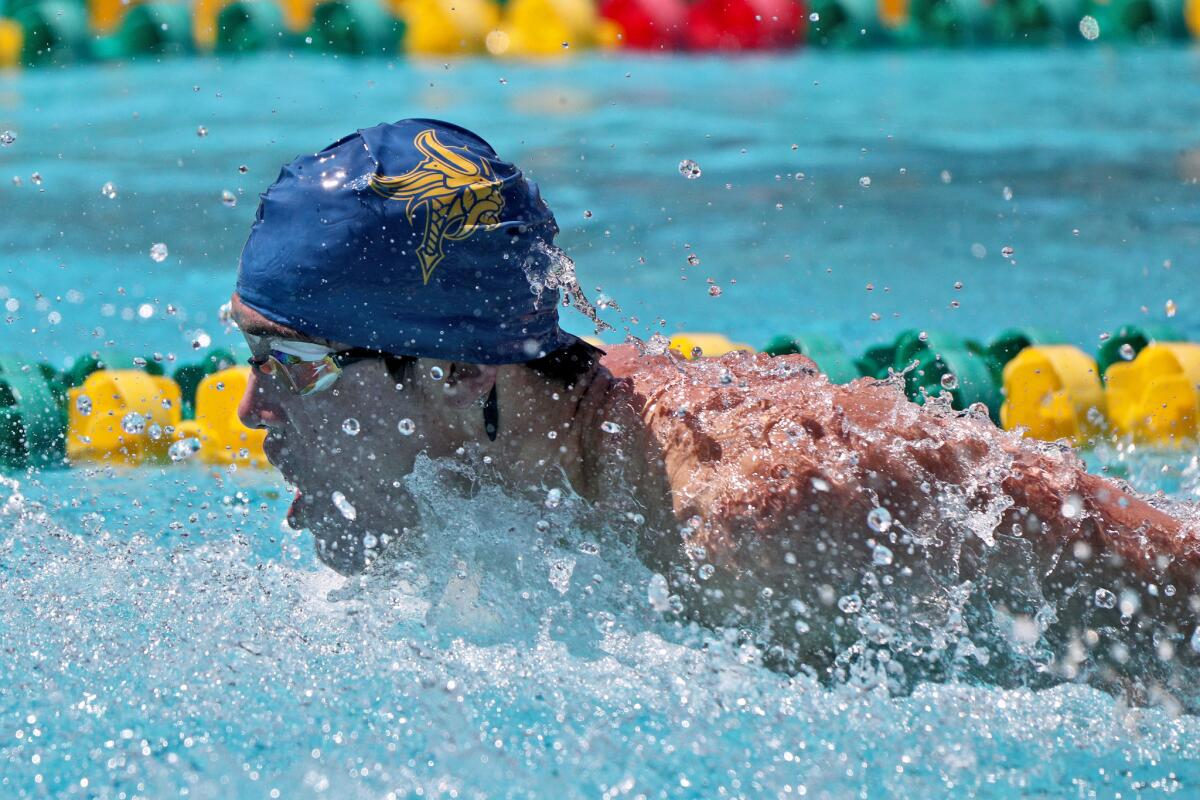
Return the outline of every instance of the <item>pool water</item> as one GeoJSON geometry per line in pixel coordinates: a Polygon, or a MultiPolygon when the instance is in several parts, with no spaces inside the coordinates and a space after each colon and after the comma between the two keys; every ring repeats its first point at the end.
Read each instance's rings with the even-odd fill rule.
{"type": "MultiPolygon", "coordinates": [[[[1164,321],[1168,299],[1179,331],[1197,337],[1200,146],[1200,53],[1182,49],[797,54],[739,60],[593,57],[540,66],[492,61],[415,62],[276,57],[92,66],[0,76],[0,128],[18,135],[0,154],[0,303],[6,308],[0,347],[60,364],[102,345],[193,358],[192,341],[235,344],[218,319],[257,200],[284,161],[360,127],[407,116],[441,116],[477,130],[542,184],[588,293],[613,296],[610,336],[710,329],[759,346],[773,333],[821,330],[858,349],[913,326],[987,338],[1008,325],[1048,325],[1090,351],[1103,333],[1127,321],[1164,321]],[[683,158],[701,165],[695,181],[679,174],[683,158]],[[148,254],[161,241],[170,255],[159,263],[148,254]]],[[[654,612],[646,598],[651,576],[620,536],[583,533],[570,497],[559,509],[529,509],[502,496],[450,497],[439,491],[440,464],[424,463],[407,479],[429,523],[423,549],[379,574],[347,581],[319,566],[308,538],[280,525],[290,497],[271,473],[216,472],[185,464],[135,471],[85,468],[7,475],[0,486],[0,793],[1,797],[842,797],[1189,796],[1200,781],[1200,721],[1167,702],[1141,709],[1083,685],[1004,689],[955,676],[894,696],[865,676],[834,687],[765,670],[737,632],[680,627],[654,612]]],[[[1105,449],[1088,460],[1184,501],[1200,492],[1196,455],[1105,449]]],[[[585,318],[566,311],[568,328],[591,333],[585,318]]]]}

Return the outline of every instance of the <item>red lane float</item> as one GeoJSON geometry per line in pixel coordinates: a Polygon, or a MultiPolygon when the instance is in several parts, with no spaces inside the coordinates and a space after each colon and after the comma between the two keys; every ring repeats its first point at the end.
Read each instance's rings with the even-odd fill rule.
{"type": "Polygon", "coordinates": [[[688,9],[686,41],[690,49],[724,51],[763,50],[792,48],[803,41],[807,30],[807,7],[801,0],[699,0],[688,9]]]}
{"type": "Polygon", "coordinates": [[[681,48],[688,16],[687,5],[681,0],[606,0],[601,4],[600,15],[618,24],[621,29],[621,45],[628,48],[647,50],[676,50],[681,48]]]}

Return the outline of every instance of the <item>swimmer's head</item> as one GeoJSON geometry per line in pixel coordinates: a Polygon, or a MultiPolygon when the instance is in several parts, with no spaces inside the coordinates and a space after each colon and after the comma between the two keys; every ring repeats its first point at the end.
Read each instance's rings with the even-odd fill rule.
{"type": "Polygon", "coordinates": [[[243,303],[270,321],[309,335],[388,352],[482,364],[520,363],[535,360],[572,343],[575,338],[559,329],[557,292],[543,288],[555,267],[557,223],[536,187],[515,165],[500,158],[483,139],[456,125],[429,119],[411,119],[356,131],[314,154],[300,156],[283,168],[277,181],[265,192],[239,263],[237,290],[243,303]]]}
{"type": "Polygon", "coordinates": [[[420,453],[434,458],[453,456],[466,447],[495,447],[498,434],[516,440],[548,413],[541,407],[592,369],[597,351],[558,328],[558,291],[544,288],[554,266],[556,223],[536,188],[480,138],[456,126],[429,120],[407,120],[356,132],[316,154],[296,159],[265,194],[241,260],[232,314],[250,344],[254,368],[238,413],[245,425],[268,429],[265,452],[299,493],[288,515],[291,526],[313,530],[322,560],[344,573],[358,571],[387,538],[403,537],[416,516],[404,482],[420,453]]]}

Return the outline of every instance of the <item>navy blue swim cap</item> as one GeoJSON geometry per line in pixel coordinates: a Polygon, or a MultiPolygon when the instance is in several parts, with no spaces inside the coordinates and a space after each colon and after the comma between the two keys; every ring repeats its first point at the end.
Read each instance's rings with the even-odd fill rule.
{"type": "Polygon", "coordinates": [[[389,353],[485,364],[521,363],[538,358],[577,341],[558,326],[558,290],[545,288],[558,251],[552,244],[559,227],[536,187],[515,165],[501,159],[483,139],[458,126],[430,119],[410,119],[360,130],[311,155],[301,156],[283,168],[278,179],[264,194],[239,264],[237,291],[242,301],[272,321],[315,337],[389,353]]]}

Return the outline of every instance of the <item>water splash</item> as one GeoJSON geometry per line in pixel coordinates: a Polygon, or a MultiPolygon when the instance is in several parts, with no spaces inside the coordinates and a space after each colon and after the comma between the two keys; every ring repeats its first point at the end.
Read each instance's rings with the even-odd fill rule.
{"type": "Polygon", "coordinates": [[[136,490],[144,505],[128,503],[129,477],[116,471],[44,473],[25,484],[0,476],[0,601],[8,611],[0,620],[0,675],[29,676],[0,691],[0,717],[9,736],[0,758],[8,785],[52,795],[75,793],[85,778],[92,796],[252,796],[379,798],[402,789],[437,797],[486,795],[502,784],[511,795],[578,797],[683,791],[708,796],[859,794],[938,796],[948,793],[1056,793],[1066,784],[1104,795],[1159,783],[1170,788],[1200,780],[1200,721],[1154,709],[1132,709],[1095,690],[1072,684],[1040,692],[949,683],[916,685],[909,696],[894,697],[851,680],[829,688],[767,670],[739,627],[703,630],[674,618],[665,579],[643,566],[626,531],[581,533],[588,510],[565,485],[560,507],[548,511],[485,488],[469,498],[446,492],[447,476],[465,467],[422,461],[407,480],[429,524],[359,578],[344,580],[316,565],[307,536],[277,527],[288,495],[269,482],[234,490],[223,480],[183,465],[166,476],[148,473],[136,490]],[[547,578],[567,559],[575,561],[565,593],[547,578]],[[629,762],[625,753],[654,751],[654,761],[629,762]],[[580,545],[600,541],[604,556],[588,554],[580,545]]]}
{"type": "Polygon", "coordinates": [[[613,330],[612,326],[600,318],[597,311],[579,285],[573,260],[560,248],[544,241],[538,241],[534,246],[534,253],[524,261],[523,268],[533,293],[540,297],[545,290],[562,292],[562,304],[566,307],[572,307],[591,321],[597,335],[607,330],[613,330]]]}

